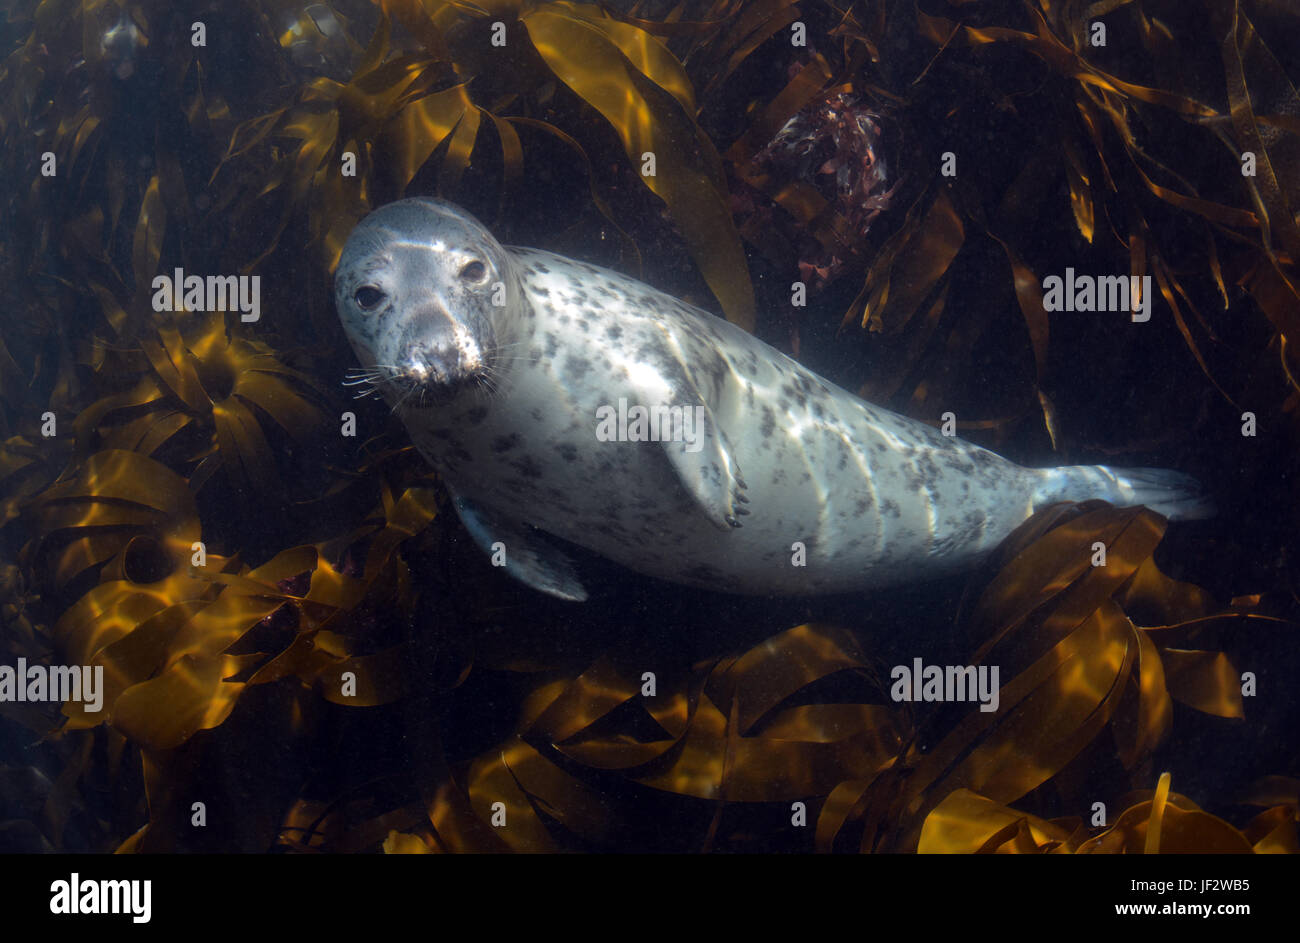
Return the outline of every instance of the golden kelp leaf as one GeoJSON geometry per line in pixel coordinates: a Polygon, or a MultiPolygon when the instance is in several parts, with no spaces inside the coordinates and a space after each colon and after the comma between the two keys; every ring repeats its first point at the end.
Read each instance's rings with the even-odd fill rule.
{"type": "Polygon", "coordinates": [[[533,809],[572,832],[594,842],[603,840],[609,833],[615,820],[612,804],[606,796],[561,768],[529,744],[522,743],[502,750],[500,755],[515,783],[526,794],[533,809]]]}
{"type": "Polygon", "coordinates": [[[871,402],[887,402],[896,394],[935,333],[948,301],[951,282],[945,279],[941,284],[935,297],[910,331],[894,338],[882,339],[887,344],[893,341],[902,345],[898,348],[885,348],[898,351],[895,355],[885,355],[882,362],[858,391],[859,396],[871,402]]]}
{"type": "Polygon", "coordinates": [[[278,478],[269,443],[256,419],[245,405],[236,400],[229,399],[213,405],[212,412],[217,445],[224,462],[226,471],[239,494],[246,495],[256,494],[260,489],[272,485],[278,478]]]}
{"type": "Polygon", "coordinates": [[[1270,775],[1253,782],[1239,798],[1242,803],[1260,806],[1269,806],[1283,804],[1294,806],[1300,809],[1300,779],[1279,775],[1270,775]]]}
{"type": "Polygon", "coordinates": [[[710,80],[705,92],[706,94],[726,79],[757,48],[778,32],[797,20],[799,13],[795,5],[798,0],[747,0],[742,4],[738,5],[734,25],[727,33],[728,42],[723,43],[722,53],[727,55],[727,61],[710,80]]]}
{"type": "MultiPolygon", "coordinates": [[[[365,577],[366,582],[374,580],[385,565],[396,548],[406,538],[419,532],[433,520],[437,512],[435,493],[430,487],[413,486],[409,488],[387,509],[383,528],[374,538],[367,553],[365,577]]],[[[387,495],[387,486],[383,489],[387,495]]]]}
{"type": "Polygon", "coordinates": [[[1033,518],[1010,536],[1003,547],[1016,549],[1017,555],[999,572],[983,594],[971,621],[981,633],[988,631],[987,640],[975,657],[980,661],[997,642],[1047,602],[1061,598],[1048,615],[1049,626],[1067,630],[1080,623],[1100,604],[1111,597],[1153,552],[1166,528],[1160,517],[1142,508],[1085,510],[1089,505],[1080,505],[1073,518],[1057,524],[1027,547],[1024,538],[1032,533],[1039,523],[1033,518]],[[1107,567],[1091,566],[1092,543],[1101,542],[1107,547],[1107,567]]]}
{"type": "Polygon", "coordinates": [[[1256,819],[1244,834],[1223,820],[1202,811],[1170,791],[1170,776],[1164,773],[1151,800],[1140,802],[1121,813],[1112,827],[1089,839],[1077,821],[1047,821],[1022,813],[967,790],[954,791],[926,817],[918,851],[935,853],[1169,853],[1174,854],[1251,853],[1251,835],[1258,843],[1254,851],[1289,851],[1287,825],[1295,820],[1291,810],[1273,810],[1256,819]]]}
{"type": "Polygon", "coordinates": [[[654,699],[639,699],[639,674],[602,660],[556,695],[523,735],[529,741],[544,738],[569,759],[596,769],[621,770],[643,785],[681,795],[738,802],[773,801],[827,793],[845,776],[868,777],[891,759],[901,741],[893,708],[868,704],[811,704],[780,709],[781,704],[807,686],[838,672],[864,669],[852,638],[834,627],[805,625],[790,630],[738,657],[715,664],[685,687],[659,691],[654,699]],[[646,710],[667,736],[649,741],[628,737],[617,730],[594,732],[597,723],[630,700],[646,710]]]}
{"type": "Polygon", "coordinates": [[[748,734],[773,710],[798,691],[837,672],[865,668],[866,662],[853,635],[835,626],[804,624],[776,635],[727,664],[716,668],[706,689],[715,692],[721,701],[734,697],[740,706],[737,716],[739,733],[748,734]]]}
{"type": "Polygon", "coordinates": [[[1018,304],[1024,316],[1034,356],[1037,379],[1041,382],[1045,373],[1050,330],[1050,320],[1044,305],[1041,281],[1014,248],[990,231],[991,236],[1003,247],[1012,269],[1014,287],[1018,304]]]}
{"type": "Polygon", "coordinates": [[[61,653],[72,663],[89,664],[104,649],[129,633],[144,622],[173,605],[206,598],[211,595],[211,584],[180,571],[152,584],[137,584],[127,580],[111,580],[94,587],[64,613],[53,628],[53,638],[61,653]]]}
{"type": "MultiPolygon", "coordinates": [[[[888,272],[877,275],[876,287],[870,290],[863,312],[863,325],[872,331],[897,332],[905,328],[918,307],[945,273],[960,250],[965,238],[964,226],[946,189],[940,188],[922,216],[916,218],[915,230],[904,229],[890,244],[890,262],[888,272]]],[[[873,267],[873,276],[881,270],[873,267]]]]}
{"type": "Polygon", "coordinates": [[[357,809],[341,809],[337,817],[340,821],[337,826],[329,820],[321,824],[321,830],[325,832],[324,841],[330,851],[345,854],[354,854],[373,851],[387,841],[388,836],[403,829],[422,828],[425,817],[418,805],[413,803],[383,813],[377,816],[364,817],[363,800],[356,803],[357,809]]]}
{"type": "Polygon", "coordinates": [[[224,680],[236,675],[260,656],[204,656],[185,654],[158,677],[134,686],[126,691],[117,699],[112,718],[115,727],[146,749],[163,750],[175,748],[199,731],[219,726],[228,716],[245,684],[224,680]]]}
{"type": "Polygon", "coordinates": [[[1163,625],[1180,624],[1201,619],[1216,611],[1213,601],[1205,591],[1192,584],[1173,580],[1163,574],[1152,559],[1146,559],[1137,569],[1116,598],[1128,611],[1136,614],[1139,610],[1145,613],[1159,614],[1163,625]]]}
{"type": "Polygon", "coordinates": [[[408,656],[404,648],[399,646],[371,655],[356,655],[336,663],[316,676],[315,687],[326,700],[345,706],[366,707],[389,703],[401,698],[406,690],[405,664],[408,656]]]}
{"type": "Polygon", "coordinates": [[[406,834],[393,830],[383,842],[383,852],[387,854],[425,854],[434,853],[435,849],[431,848],[424,840],[414,835],[406,834]]]}
{"type": "Polygon", "coordinates": [[[61,551],[56,571],[64,585],[87,568],[104,561],[124,548],[133,537],[142,534],[155,538],[167,556],[176,559],[189,555],[192,543],[201,537],[196,504],[184,480],[165,466],[141,454],[119,450],[108,450],[91,455],[76,476],[51,486],[35,501],[34,510],[41,541],[73,538],[61,551]],[[78,532],[95,529],[92,537],[77,537],[78,532]]]}
{"type": "Polygon", "coordinates": [[[165,325],[158,330],[159,341],[144,337],[141,341],[141,346],[157,376],[166,389],[184,405],[193,411],[202,411],[208,403],[191,358],[178,331],[165,325]]]}
{"type": "Polygon", "coordinates": [[[0,501],[0,528],[18,516],[29,500],[45,486],[48,480],[57,473],[48,467],[49,454],[45,449],[35,445],[26,436],[13,436],[0,444],[0,494],[5,495],[0,501]]]}
{"type": "MultiPolygon", "coordinates": [[[[106,448],[127,446],[147,454],[158,449],[195,422],[204,428],[216,452],[215,463],[222,464],[246,496],[274,489],[279,476],[260,416],[268,416],[282,431],[297,441],[307,441],[325,418],[321,405],[328,398],[313,379],[281,364],[265,345],[228,336],[221,312],[211,312],[193,321],[186,337],[168,325],[158,327],[156,339],[145,338],[140,344],[153,370],[131,392],[104,398],[82,412],[74,423],[79,448],[89,448],[100,431],[106,448]],[[124,425],[109,425],[128,413],[136,415],[124,425]]],[[[197,492],[215,465],[193,474],[191,484],[197,492]]],[[[211,445],[186,456],[195,462],[212,451],[211,445]]]]}
{"type": "Polygon", "coordinates": [[[209,603],[207,598],[191,599],[171,605],[144,619],[132,619],[127,600],[145,601],[121,583],[104,584],[122,605],[119,610],[108,613],[108,632],[91,636],[86,640],[91,645],[102,643],[92,659],[84,663],[105,669],[100,693],[103,701],[100,711],[91,711],[84,701],[68,701],[62,711],[68,718],[66,729],[92,727],[111,720],[118,697],[128,689],[152,677],[162,668],[170,642],[181,626],[209,603]]]}
{"type": "Polygon", "coordinates": [[[446,852],[504,852],[512,849],[501,837],[501,831],[479,818],[468,796],[449,774],[441,781],[428,808],[428,818],[438,850],[446,852]]]}
{"type": "Polygon", "coordinates": [[[475,818],[494,826],[495,833],[513,850],[524,852],[552,852],[559,849],[512,771],[512,767],[534,761],[536,751],[524,742],[517,740],[503,748],[472,762],[466,777],[466,789],[475,818]]]}
{"type": "MultiPolygon", "coordinates": [[[[879,793],[887,793],[886,797],[878,801],[878,807],[885,807],[895,798],[893,789],[901,780],[901,776],[889,765],[873,778],[841,782],[827,797],[818,816],[816,828],[816,850],[821,853],[831,853],[834,849],[835,843],[841,831],[849,821],[859,819],[868,803],[879,793]],[[883,783],[887,788],[883,789],[877,788],[883,783]]],[[[873,835],[863,838],[864,851],[871,846],[873,835]]]]}
{"type": "Polygon", "coordinates": [[[1159,852],[1161,834],[1165,813],[1168,806],[1169,794],[1171,783],[1171,775],[1166,771],[1159,778],[1154,796],[1151,801],[1150,814],[1148,821],[1143,850],[1145,854],[1153,854],[1159,852]]]}
{"type": "Polygon", "coordinates": [[[1197,854],[1252,853],[1251,844],[1240,831],[1221,819],[1197,809],[1187,809],[1178,798],[1168,793],[1167,772],[1153,800],[1142,802],[1125,810],[1108,830],[1080,845],[1077,853],[1132,853],[1197,854]]]}
{"type": "MultiPolygon", "coordinates": [[[[1152,74],[1175,91],[1126,82],[1088,63],[1085,36],[1090,16],[1076,6],[1030,6],[1035,24],[1033,33],[993,25],[983,16],[977,29],[952,19],[917,13],[921,34],[950,50],[954,45],[983,46],[1012,43],[1026,49],[1074,86],[1072,109],[1058,108],[1067,155],[1063,168],[1076,224],[1086,238],[1109,225],[1120,240],[1130,235],[1117,230],[1143,227],[1144,204],[1159,214],[1160,232],[1176,231],[1180,216],[1163,211],[1170,209],[1200,217],[1196,224],[1214,223],[1219,236],[1247,246],[1239,270],[1251,270],[1241,283],[1272,281],[1263,268],[1274,267],[1286,283],[1300,240],[1295,214],[1298,190],[1286,182],[1297,176],[1281,170],[1300,165],[1300,145],[1292,122],[1271,123],[1259,112],[1294,113],[1300,100],[1285,70],[1251,24],[1245,11],[1232,4],[1216,9],[1209,21],[1211,40],[1222,47],[1231,116],[1180,90],[1213,95],[1217,85],[1192,70],[1180,51],[1191,40],[1202,43],[1203,20],[1183,18],[1176,28],[1187,32],[1176,38],[1166,23],[1149,19],[1137,4],[1133,8],[1152,54],[1152,74]],[[1161,156],[1164,139],[1140,132],[1152,126],[1146,106],[1155,106],[1168,114],[1151,116],[1157,122],[1180,117],[1189,136],[1216,137],[1235,155],[1254,154],[1256,170],[1241,181],[1250,191],[1246,207],[1201,197],[1194,172],[1179,172],[1185,150],[1161,156]],[[1092,147],[1087,155],[1079,153],[1070,124],[1084,131],[1092,147]],[[1091,153],[1095,152],[1101,179],[1091,180],[1091,153]]],[[[1212,323],[1200,314],[1193,285],[1184,285],[1185,271],[1207,271],[1222,299],[1227,300],[1215,236],[1211,236],[1199,258],[1205,265],[1189,264],[1187,247],[1177,246],[1178,272],[1162,260],[1175,257],[1174,248],[1158,246],[1148,238],[1130,238],[1133,275],[1143,275],[1149,255],[1153,274],[1187,346],[1207,376],[1231,403],[1235,387],[1214,374],[1205,344],[1189,330],[1183,314],[1190,309],[1212,340],[1217,340],[1212,323]]],[[[1275,324],[1295,319],[1282,304],[1261,303],[1275,324]]]]}
{"type": "Polygon", "coordinates": [[[133,244],[132,261],[137,295],[143,296],[150,294],[149,286],[157,270],[167,219],[167,211],[159,189],[159,177],[155,174],[150,181],[142,200],[133,244]]]}
{"type": "MultiPolygon", "coordinates": [[[[1245,13],[1234,2],[1228,30],[1223,34],[1222,51],[1233,125],[1241,152],[1250,151],[1256,155],[1256,175],[1244,181],[1257,190],[1267,211],[1262,216],[1262,225],[1276,234],[1293,262],[1300,261],[1300,228],[1295,219],[1296,208],[1290,202],[1270,159],[1269,150],[1254,113],[1251,94],[1247,87],[1245,64],[1247,57],[1257,74],[1271,85],[1282,90],[1289,107],[1300,101],[1283,68],[1259,36],[1245,13]]],[[[1268,138],[1276,138],[1275,132],[1268,132],[1268,138]]],[[[1272,243],[1266,232],[1265,245],[1272,243]]],[[[1294,194],[1294,182],[1288,188],[1294,194]]]]}
{"type": "Polygon", "coordinates": [[[289,597],[279,584],[287,577],[286,571],[291,570],[295,575],[306,568],[297,565],[299,561],[310,559],[313,548],[295,548],[278,555],[263,566],[238,575],[219,573],[211,573],[211,580],[227,585],[213,602],[180,628],[171,641],[165,665],[169,667],[186,655],[212,656],[224,652],[236,643],[257,623],[274,613],[289,597]],[[286,566],[286,558],[294,561],[286,566]]]}
{"type": "MultiPolygon", "coordinates": [[[[891,797],[891,777],[844,795],[836,811],[841,818],[818,832],[823,848],[853,815],[867,821],[899,821],[901,836],[892,847],[907,848],[920,837],[919,825],[909,825],[956,789],[970,789],[995,802],[1012,802],[1058,773],[1112,722],[1124,764],[1134,767],[1158,745],[1170,729],[1173,682],[1156,640],[1135,626],[1118,603],[1143,603],[1150,615],[1181,614],[1200,616],[1206,608],[1202,593],[1145,569],[1164,529],[1162,519],[1143,508],[1115,509],[1091,503],[1072,508],[1050,508],[1032,518],[1005,541],[1001,556],[1007,561],[984,593],[970,621],[985,641],[970,662],[997,665],[1014,676],[1000,684],[1000,705],[995,713],[972,711],[923,755],[912,749],[890,773],[899,777],[897,798],[891,797]],[[1107,567],[1090,566],[1091,547],[1097,540],[1107,545],[1107,567]]],[[[1004,839],[1026,845],[1028,832],[1009,826],[1004,839]]],[[[875,840],[870,826],[862,841],[869,848],[875,840]]]]}
{"type": "Polygon", "coordinates": [[[405,106],[385,130],[385,152],[394,155],[398,183],[403,191],[436,149],[450,135],[469,138],[458,145],[455,137],[446,157],[465,166],[478,124],[479,110],[470,100],[465,85],[459,85],[420,98],[405,106]]]}
{"type": "MultiPolygon", "coordinates": [[[[424,0],[376,0],[385,15],[383,22],[386,29],[389,16],[397,21],[419,39],[427,54],[441,60],[450,60],[451,56],[441,27],[438,21],[444,12],[453,12],[455,4],[445,2],[428,3],[424,0]]],[[[373,40],[371,45],[367,50],[363,66],[373,68],[379,60],[373,40]]]]}
{"type": "Polygon", "coordinates": [[[1150,755],[1168,733],[1172,723],[1172,705],[1166,679],[1165,665],[1159,652],[1145,631],[1134,631],[1138,647],[1137,661],[1112,726],[1122,763],[1128,768],[1134,767],[1140,759],[1150,755]]]}
{"type": "Polygon", "coordinates": [[[607,657],[599,660],[562,689],[553,692],[550,702],[529,725],[530,735],[542,737],[551,742],[561,743],[573,737],[640,693],[639,676],[630,670],[620,668],[607,657]]]}
{"type": "Polygon", "coordinates": [[[138,453],[151,457],[161,449],[192,422],[192,417],[183,411],[176,410],[164,411],[157,415],[147,414],[109,431],[103,438],[103,448],[108,449],[119,449],[138,453]]]}
{"type": "Polygon", "coordinates": [[[537,51],[557,77],[604,116],[617,131],[632,164],[640,171],[646,154],[654,154],[655,173],[640,178],[665,204],[681,229],[688,248],[728,319],[752,331],[754,314],[754,298],[743,251],[720,182],[719,160],[713,146],[670,94],[645,78],[609,35],[586,21],[575,20],[553,4],[544,4],[524,13],[521,18],[537,51]]]}
{"type": "Polygon", "coordinates": [[[1159,290],[1172,311],[1177,327],[1189,349],[1204,373],[1230,404],[1237,405],[1232,396],[1221,386],[1209,367],[1199,347],[1194,340],[1186,323],[1170,285],[1176,286],[1173,277],[1160,257],[1153,254],[1151,258],[1152,268],[1159,290]]]}
{"type": "Polygon", "coordinates": [[[1054,35],[1041,10],[1029,7],[1036,21],[1036,33],[998,27],[979,29],[959,25],[950,20],[918,12],[918,21],[924,35],[936,42],[943,42],[956,31],[963,41],[974,46],[1005,41],[1022,44],[1054,69],[1080,82],[1132,97],[1144,102],[1160,105],[1181,114],[1200,117],[1214,117],[1217,113],[1214,109],[1194,100],[1157,89],[1126,82],[1099,69],[1086,61],[1054,35]]]}
{"type": "Polygon", "coordinates": [[[439,167],[439,191],[445,193],[454,192],[458,189],[465,170],[469,165],[472,152],[476,141],[481,118],[481,111],[473,109],[466,109],[457,121],[451,133],[445,157],[439,167]]]}
{"type": "Polygon", "coordinates": [[[1040,854],[1070,843],[1072,833],[1060,826],[1034,816],[1020,813],[967,789],[959,789],[950,794],[929,813],[924,822],[917,851],[921,853],[991,853],[1023,851],[1040,854]]]}
{"type": "Polygon", "coordinates": [[[589,24],[593,30],[617,46],[629,62],[647,78],[676,98],[688,116],[695,116],[697,109],[692,85],[682,65],[672,53],[650,33],[634,25],[612,18],[605,9],[591,4],[579,4],[562,0],[546,4],[548,11],[566,15],[574,20],[589,24]]]}
{"type": "Polygon", "coordinates": [[[999,802],[1013,802],[1051,777],[1097,736],[1111,717],[1136,654],[1128,623],[1114,604],[1102,604],[1091,617],[1033,665],[1002,685],[998,712],[972,711],[949,736],[918,760],[906,793],[917,803],[924,788],[932,795],[945,795],[958,788],[969,788],[999,802]]]}
{"type": "Polygon", "coordinates": [[[1165,648],[1162,652],[1168,677],[1169,691],[1174,698],[1198,710],[1221,717],[1244,718],[1244,707],[1241,691],[1241,680],[1227,656],[1223,652],[1193,651],[1165,648]]]}
{"type": "Polygon", "coordinates": [[[1297,829],[1297,813],[1295,807],[1279,806],[1261,813],[1246,826],[1243,832],[1256,854],[1300,854],[1300,833],[1297,829]]]}
{"type": "Polygon", "coordinates": [[[1067,177],[1069,185],[1071,206],[1076,224],[1081,234],[1087,242],[1092,243],[1095,228],[1094,205],[1090,189],[1090,182],[1081,157],[1070,139],[1064,137],[1067,177]]]}
{"type": "MultiPolygon", "coordinates": [[[[337,697],[340,703],[358,705],[384,703],[402,695],[403,655],[397,648],[369,655],[356,653],[346,638],[319,630],[358,603],[370,584],[386,593],[378,578],[397,541],[384,539],[385,548],[369,585],[339,573],[310,546],[290,548],[256,569],[240,573],[222,571],[228,562],[210,554],[206,568],[176,572],[158,583],[142,585],[116,579],[95,588],[71,608],[55,628],[56,640],[81,663],[104,666],[104,711],[91,714],[80,704],[65,707],[70,727],[93,726],[107,719],[133,739],[148,738],[148,744],[178,744],[197,730],[222,723],[246,684],[217,683],[218,662],[253,629],[287,604],[297,608],[297,636],[272,643],[271,651],[240,654],[235,662],[221,663],[242,670],[258,666],[246,683],[267,683],[294,674],[307,684],[316,681],[329,696],[339,695],[339,686],[330,684],[345,670],[354,672],[357,688],[354,697],[337,697]],[[142,718],[151,711],[166,713],[178,704],[183,714],[172,727],[149,726],[142,718]],[[126,721],[118,723],[118,703],[127,704],[126,721]],[[302,596],[289,591],[297,583],[302,596]],[[301,581],[310,572],[310,584],[301,581]]],[[[400,501],[399,526],[418,529],[418,515],[400,501]]]]}
{"type": "Polygon", "coordinates": [[[283,365],[265,345],[228,336],[221,315],[209,316],[201,330],[187,342],[186,352],[192,356],[196,378],[203,376],[214,389],[200,388],[204,403],[200,413],[209,417],[222,463],[243,494],[252,495],[274,487],[279,478],[271,447],[261,423],[250,406],[269,416],[290,437],[301,442],[323,423],[324,413],[319,404],[325,401],[314,380],[283,365]]]}

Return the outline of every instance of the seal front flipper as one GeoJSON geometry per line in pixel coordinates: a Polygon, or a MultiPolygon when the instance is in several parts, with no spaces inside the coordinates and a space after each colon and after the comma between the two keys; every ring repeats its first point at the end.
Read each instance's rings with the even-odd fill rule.
{"type": "Polygon", "coordinates": [[[543,532],[528,525],[507,522],[462,497],[453,495],[454,503],[460,519],[475,542],[491,557],[504,553],[505,570],[516,579],[537,590],[568,601],[583,602],[589,597],[567,554],[556,546],[543,532]]]}
{"type": "Polygon", "coordinates": [[[660,427],[659,443],[681,483],[714,526],[724,530],[742,527],[741,517],[749,514],[744,482],[723,434],[708,407],[692,388],[672,406],[645,405],[650,411],[659,410],[660,427]]]}
{"type": "Polygon", "coordinates": [[[726,436],[700,389],[712,389],[716,397],[721,391],[727,371],[726,360],[707,346],[697,351],[688,350],[663,322],[657,322],[638,352],[642,361],[631,380],[635,400],[648,414],[650,427],[680,482],[709,521],[721,531],[743,527],[742,518],[750,513],[745,482],[726,436]]]}

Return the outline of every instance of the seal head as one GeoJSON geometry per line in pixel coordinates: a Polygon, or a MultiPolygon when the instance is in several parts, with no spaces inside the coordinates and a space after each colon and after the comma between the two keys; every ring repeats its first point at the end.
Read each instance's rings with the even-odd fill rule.
{"type": "Polygon", "coordinates": [[[452,205],[430,199],[412,199],[389,204],[370,214],[357,226],[343,250],[335,277],[335,300],[342,324],[363,367],[352,379],[381,391],[391,402],[415,407],[449,402],[468,390],[490,386],[505,325],[504,298],[520,296],[506,287],[514,280],[507,251],[470,216],[452,205]]]}

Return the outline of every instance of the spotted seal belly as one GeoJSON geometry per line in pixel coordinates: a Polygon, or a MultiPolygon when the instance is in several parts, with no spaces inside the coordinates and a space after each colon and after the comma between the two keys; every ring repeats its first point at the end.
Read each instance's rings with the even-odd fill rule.
{"type": "Polygon", "coordinates": [[[1172,471],[1084,466],[1031,469],[855,397],[728,322],[623,275],[545,251],[503,247],[471,215],[443,201],[415,198],[383,206],[358,224],[345,246],[335,278],[337,310],[362,367],[353,380],[377,390],[394,406],[418,448],[445,481],[468,532],[523,582],[552,595],[581,601],[588,592],[560,537],[644,574],[699,587],[735,593],[795,595],[864,590],[933,576],[972,564],[1043,504],[1097,498],[1120,504],[1145,504],[1173,519],[1205,516],[1210,510],[1194,480],[1172,471]]]}

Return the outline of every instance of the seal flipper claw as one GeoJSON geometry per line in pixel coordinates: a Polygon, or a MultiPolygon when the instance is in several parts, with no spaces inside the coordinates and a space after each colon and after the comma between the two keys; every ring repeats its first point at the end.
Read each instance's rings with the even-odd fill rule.
{"type": "Polygon", "coordinates": [[[511,523],[493,516],[461,496],[453,496],[456,510],[467,531],[478,545],[491,556],[498,551],[493,545],[499,542],[504,548],[506,570],[511,576],[534,589],[567,601],[584,602],[589,597],[568,555],[549,540],[545,533],[528,525],[511,523]]]}

